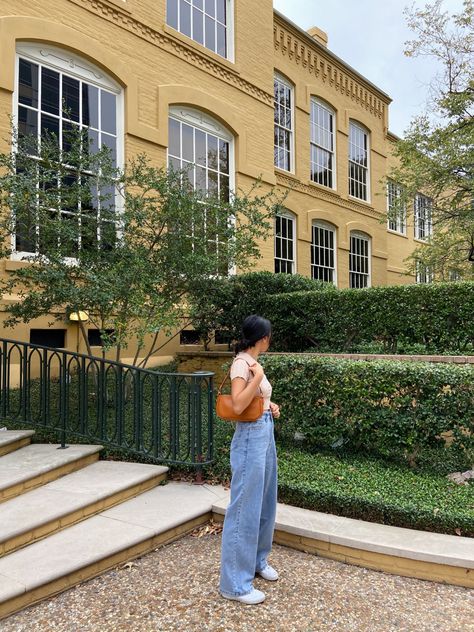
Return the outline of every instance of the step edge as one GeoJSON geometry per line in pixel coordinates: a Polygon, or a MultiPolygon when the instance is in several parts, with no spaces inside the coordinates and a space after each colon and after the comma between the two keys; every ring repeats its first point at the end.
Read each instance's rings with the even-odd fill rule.
{"type": "MultiPolygon", "coordinates": [[[[24,591],[0,603],[0,620],[5,618],[29,606],[54,596],[77,585],[113,569],[118,565],[146,554],[155,549],[170,543],[189,533],[199,526],[208,523],[211,517],[211,512],[209,511],[190,521],[182,523],[179,528],[170,529],[151,536],[142,540],[136,544],[120,550],[95,562],[83,566],[74,571],[33,588],[26,586],[24,591]],[[41,591],[41,595],[31,595],[33,593],[41,591]],[[66,578],[67,586],[62,585],[66,578]]],[[[17,579],[11,578],[17,584],[23,586],[17,579]]],[[[0,576],[10,578],[0,573],[0,576]]]]}
{"type": "Polygon", "coordinates": [[[149,491],[160,484],[167,476],[167,472],[158,472],[147,476],[125,487],[120,487],[111,493],[109,492],[91,501],[87,501],[74,509],[38,522],[14,533],[0,540],[0,560],[14,552],[81,522],[130,500],[145,492],[149,491]],[[9,542],[18,538],[22,538],[22,543],[7,550],[2,554],[1,549],[6,547],[9,542]],[[47,529],[41,535],[25,540],[21,536],[25,536],[33,531],[47,529]],[[64,521],[78,512],[86,512],[76,519],[64,521]],[[59,521],[59,527],[46,528],[53,525],[59,521]]]}

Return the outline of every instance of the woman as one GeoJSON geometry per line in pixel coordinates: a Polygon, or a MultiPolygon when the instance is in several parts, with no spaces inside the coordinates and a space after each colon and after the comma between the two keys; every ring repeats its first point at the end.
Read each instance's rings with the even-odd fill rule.
{"type": "Polygon", "coordinates": [[[223,597],[251,605],[264,601],[266,594],[254,588],[252,582],[256,574],[269,581],[276,581],[279,573],[266,562],[272,546],[277,500],[277,462],[272,419],[280,416],[279,406],[270,401],[272,389],[258,360],[259,354],[268,350],[271,337],[271,324],[267,319],[253,315],[245,319],[242,326],[242,336],[236,347],[236,354],[231,369],[231,394],[234,410],[238,414],[245,410],[255,396],[260,394],[264,399],[264,414],[255,422],[237,422],[231,445],[230,461],[232,470],[231,497],[226,513],[223,530],[222,545],[220,591],[223,597]]]}

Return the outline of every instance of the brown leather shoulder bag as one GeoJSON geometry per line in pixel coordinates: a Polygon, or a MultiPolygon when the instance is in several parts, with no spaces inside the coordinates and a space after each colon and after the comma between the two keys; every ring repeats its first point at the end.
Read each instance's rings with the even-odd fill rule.
{"type": "Polygon", "coordinates": [[[221,419],[229,421],[253,422],[260,418],[263,414],[264,409],[263,396],[255,396],[252,400],[247,408],[238,415],[234,410],[231,395],[221,393],[222,389],[230,374],[230,367],[218,390],[216,401],[216,413],[221,419]]]}

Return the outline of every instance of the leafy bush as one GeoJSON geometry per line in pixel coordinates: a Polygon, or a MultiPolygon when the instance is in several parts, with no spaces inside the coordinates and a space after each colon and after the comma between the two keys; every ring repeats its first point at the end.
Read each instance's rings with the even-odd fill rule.
{"type": "Polygon", "coordinates": [[[273,349],[281,351],[302,351],[310,347],[318,351],[345,352],[359,349],[365,344],[380,344],[384,353],[397,353],[398,347],[419,349],[429,353],[458,352],[472,352],[474,344],[474,282],[427,284],[369,288],[365,289],[324,290],[267,296],[264,302],[259,304],[259,311],[273,322],[273,349]]]}
{"type": "Polygon", "coordinates": [[[315,357],[310,355],[264,356],[265,371],[273,387],[273,399],[282,406],[282,419],[277,425],[281,439],[291,442],[296,432],[303,434],[305,445],[310,448],[322,447],[327,448],[344,446],[356,450],[363,450],[387,457],[403,453],[408,462],[414,464],[419,453],[424,449],[444,443],[443,433],[450,433],[453,446],[465,449],[474,459],[474,370],[465,366],[410,362],[378,361],[354,361],[315,357]]]}
{"type": "Polygon", "coordinates": [[[334,286],[299,275],[277,274],[264,271],[216,279],[210,279],[195,286],[193,295],[189,297],[190,316],[195,330],[199,331],[202,341],[209,341],[214,330],[222,330],[228,332],[230,340],[239,338],[241,324],[245,317],[251,314],[261,314],[269,297],[278,294],[288,295],[297,292],[318,290],[324,292],[328,291],[335,292],[334,286]]]}

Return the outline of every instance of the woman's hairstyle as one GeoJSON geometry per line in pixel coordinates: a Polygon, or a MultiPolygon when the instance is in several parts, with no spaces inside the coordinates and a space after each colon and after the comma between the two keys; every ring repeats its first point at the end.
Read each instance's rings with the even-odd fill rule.
{"type": "Polygon", "coordinates": [[[267,336],[271,336],[271,324],[269,320],[257,315],[250,315],[242,323],[241,337],[235,346],[235,353],[238,353],[254,346],[258,341],[267,336]]]}

